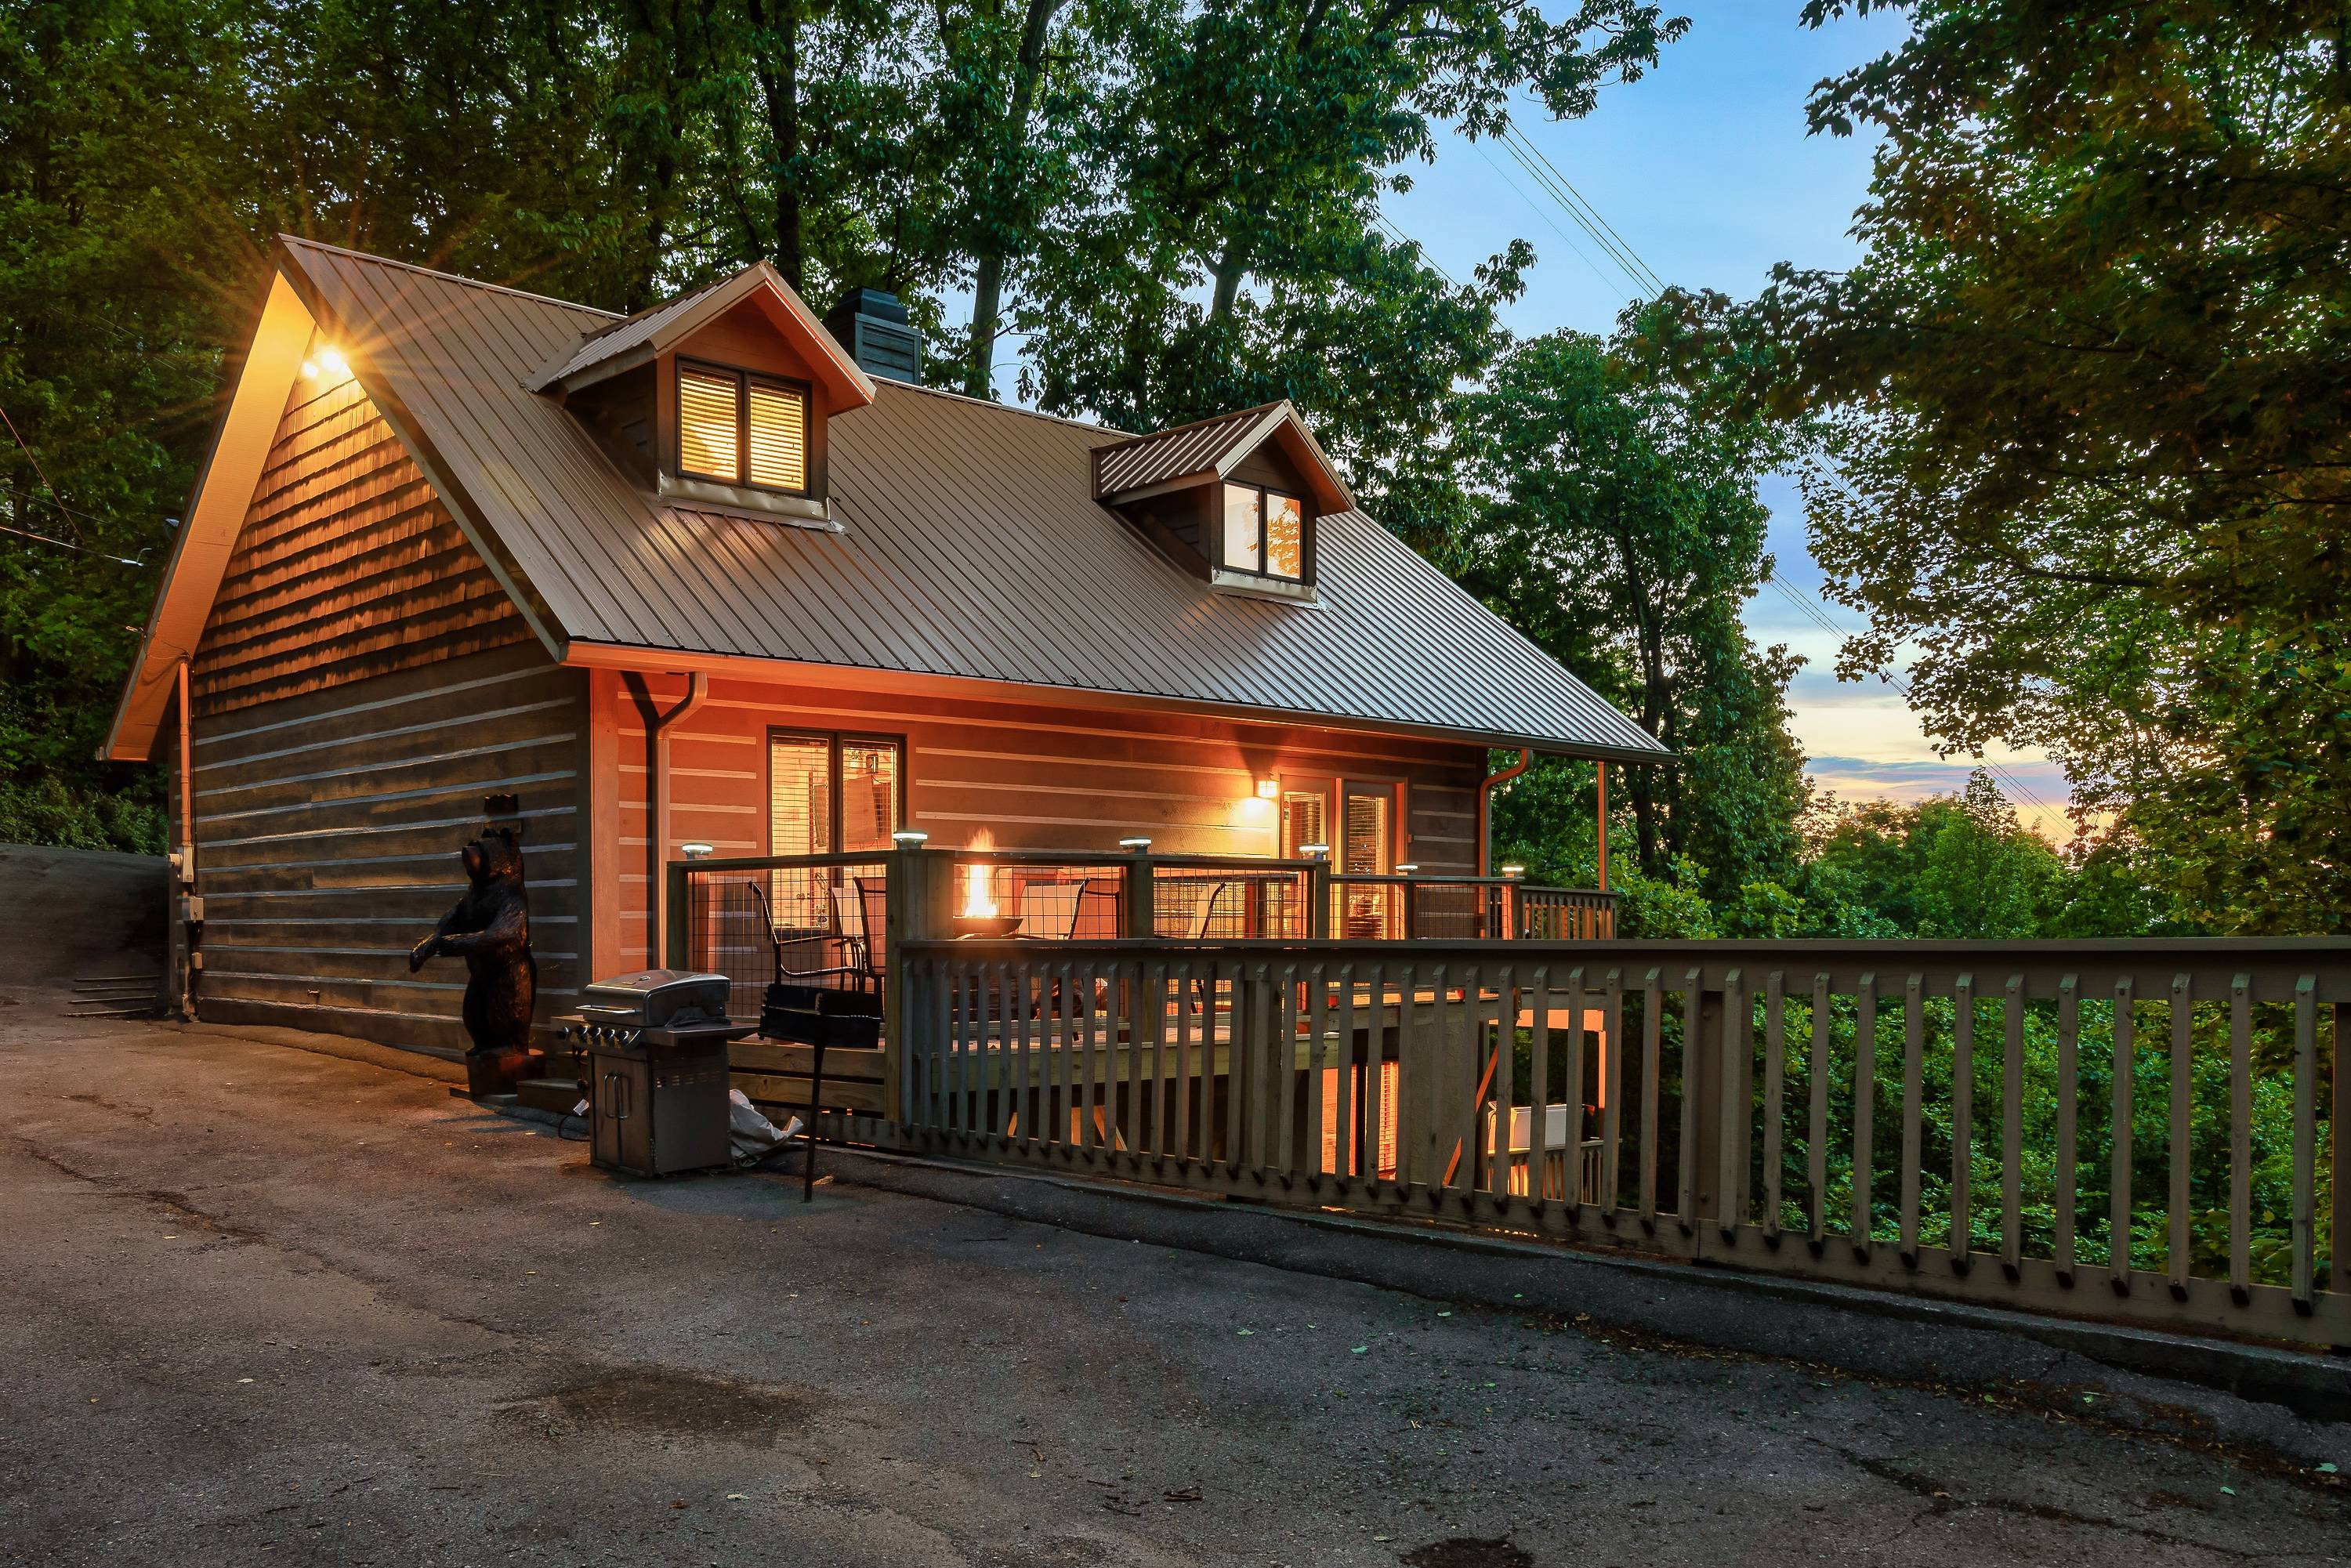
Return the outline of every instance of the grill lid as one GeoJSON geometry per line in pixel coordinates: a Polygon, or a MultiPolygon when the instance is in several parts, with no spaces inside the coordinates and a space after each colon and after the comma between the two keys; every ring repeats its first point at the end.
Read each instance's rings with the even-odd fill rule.
{"type": "Polygon", "coordinates": [[[726,975],[661,968],[629,973],[590,985],[583,989],[581,1013],[590,1022],[610,1025],[622,1024],[641,1028],[658,1028],[677,1024],[726,1021],[732,984],[726,975]]]}

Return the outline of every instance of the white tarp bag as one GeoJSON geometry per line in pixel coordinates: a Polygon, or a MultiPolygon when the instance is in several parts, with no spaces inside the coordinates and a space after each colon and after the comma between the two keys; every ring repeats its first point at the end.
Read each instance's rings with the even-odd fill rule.
{"type": "Polygon", "coordinates": [[[802,1124],[799,1118],[791,1117],[785,1127],[778,1128],[761,1113],[739,1090],[730,1090],[729,1132],[732,1155],[739,1164],[754,1164],[777,1151],[799,1134],[802,1124]]]}

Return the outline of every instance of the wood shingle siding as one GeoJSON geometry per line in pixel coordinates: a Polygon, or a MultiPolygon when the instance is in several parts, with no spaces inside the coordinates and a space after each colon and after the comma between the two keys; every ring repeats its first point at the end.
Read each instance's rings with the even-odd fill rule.
{"type": "Polygon", "coordinates": [[[578,988],[587,859],[577,847],[586,679],[551,664],[534,643],[324,688],[256,706],[197,716],[194,734],[196,841],[205,909],[198,1010],[208,1020],[293,1024],[408,1046],[462,1051],[463,962],[439,958],[412,977],[405,955],[455,901],[465,882],[456,851],[480,829],[484,794],[511,790],[520,797],[542,1019],[568,1009],[578,988]]]}
{"type": "Polygon", "coordinates": [[[530,639],[529,630],[382,416],[354,379],[297,380],[225,577],[191,674],[196,713],[214,715],[530,639]]]}

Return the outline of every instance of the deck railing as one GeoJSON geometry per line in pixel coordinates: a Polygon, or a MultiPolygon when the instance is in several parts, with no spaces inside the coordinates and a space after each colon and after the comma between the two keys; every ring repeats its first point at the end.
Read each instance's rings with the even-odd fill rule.
{"type": "MultiPolygon", "coordinates": [[[[1315,938],[1592,939],[1613,935],[1613,894],[1535,886],[1500,877],[1339,874],[1324,862],[1233,856],[1152,855],[1007,849],[917,852],[939,888],[925,887],[934,931],[966,936],[984,930],[979,910],[1013,922],[1022,940],[1120,940],[1144,934],[1186,943],[1315,938]]],[[[896,851],[672,862],[666,962],[731,977],[735,1013],[757,1017],[765,987],[778,977],[820,988],[884,988],[888,965],[885,930],[893,868],[905,858],[896,851]]]]}
{"type": "Polygon", "coordinates": [[[877,1138],[920,1149],[1100,1174],[1281,1203],[1419,1218],[1916,1293],[2340,1346],[2351,1342],[2350,1218],[2338,1132],[2351,1118],[2343,1030],[2351,1000],[2351,943],[2335,940],[2023,943],[1373,943],[962,942],[903,942],[902,1057],[877,1138]]]}

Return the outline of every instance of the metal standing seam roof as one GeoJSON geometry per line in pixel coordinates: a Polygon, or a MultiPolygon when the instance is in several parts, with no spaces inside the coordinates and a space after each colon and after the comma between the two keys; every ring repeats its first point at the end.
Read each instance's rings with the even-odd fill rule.
{"type": "Polygon", "coordinates": [[[1134,526],[1094,499],[1096,452],[1134,440],[1122,432],[882,380],[872,405],[835,417],[830,431],[831,503],[840,533],[664,501],[629,480],[560,404],[529,387],[614,319],[605,312],[290,238],[283,248],[298,288],[338,334],[357,373],[532,613],[559,640],[1000,682],[1253,710],[1251,716],[1440,732],[1558,752],[1638,758],[1667,755],[1657,742],[1361,511],[1328,515],[1318,522],[1318,605],[1282,602],[1215,591],[1164,558],[1134,526]]]}

